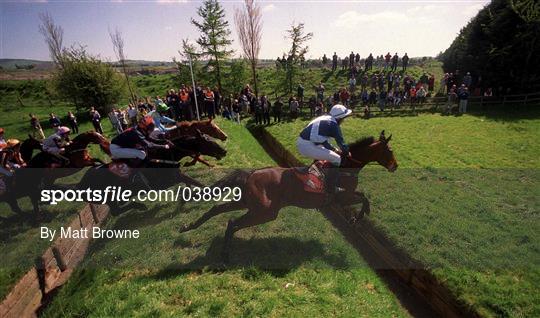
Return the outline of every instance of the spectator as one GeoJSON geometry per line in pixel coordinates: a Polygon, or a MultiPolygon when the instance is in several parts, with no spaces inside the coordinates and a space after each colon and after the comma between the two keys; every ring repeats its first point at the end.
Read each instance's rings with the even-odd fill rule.
{"type": "Polygon", "coordinates": [[[316,106],[315,107],[315,116],[317,116],[317,117],[322,115],[323,111],[323,106],[324,108],[323,102],[318,102],[316,106]]]}
{"type": "Polygon", "coordinates": [[[240,117],[241,107],[239,103],[238,99],[235,99],[232,104],[232,117],[239,125],[240,123],[240,117]]]}
{"type": "Polygon", "coordinates": [[[79,133],[78,124],[76,116],[70,111],[69,110],[67,115],[68,119],[68,123],[71,128],[72,131],[77,134],[79,133]]]}
{"type": "Polygon", "coordinates": [[[326,54],[323,54],[322,61],[322,66],[325,68],[328,61],[328,57],[327,59],[326,54]]]}
{"type": "Polygon", "coordinates": [[[423,104],[425,102],[426,98],[427,92],[424,87],[425,86],[420,86],[416,93],[417,100],[419,104],[423,104]]]}
{"type": "Polygon", "coordinates": [[[208,116],[209,119],[215,118],[215,109],[216,111],[215,104],[215,96],[213,91],[208,87],[207,86],[203,93],[204,99],[204,107],[208,116]]]}
{"type": "Polygon", "coordinates": [[[471,87],[472,82],[472,78],[470,72],[467,72],[463,79],[463,84],[467,87],[471,87]]]}
{"type": "Polygon", "coordinates": [[[462,114],[466,113],[469,95],[468,87],[464,87],[460,92],[458,95],[459,103],[459,113],[462,114]]]}
{"type": "Polygon", "coordinates": [[[453,106],[455,105],[458,98],[454,87],[453,87],[449,89],[448,97],[446,106],[446,110],[445,112],[446,114],[450,114],[452,111],[453,106]]]}
{"type": "Polygon", "coordinates": [[[254,111],[255,115],[255,119],[256,125],[262,125],[263,123],[263,108],[261,103],[258,99],[254,97],[251,101],[251,106],[254,111]]]}
{"type": "Polygon", "coordinates": [[[342,88],[339,95],[340,100],[342,104],[343,105],[349,107],[350,95],[346,88],[342,88]]]}
{"type": "Polygon", "coordinates": [[[390,60],[391,62],[392,55],[388,52],[384,58],[385,58],[384,70],[386,71],[387,69],[390,65],[390,60]]]}
{"type": "Polygon", "coordinates": [[[293,96],[290,101],[289,104],[290,112],[290,116],[292,119],[296,119],[298,116],[299,106],[298,102],[294,96],[293,96]]]}
{"type": "Polygon", "coordinates": [[[263,95],[261,98],[261,105],[263,113],[263,124],[265,125],[269,125],[270,123],[270,116],[271,104],[266,95],[263,95]]]}
{"type": "Polygon", "coordinates": [[[94,109],[96,108],[95,107],[91,107],[90,111],[90,115],[93,126],[96,132],[103,134],[103,131],[100,120],[101,120],[101,117],[98,111],[94,109]]]}
{"type": "Polygon", "coordinates": [[[336,54],[336,53],[335,51],[332,57],[332,71],[335,71],[337,68],[338,58],[336,54]]]}
{"type": "Polygon", "coordinates": [[[369,105],[375,105],[377,102],[377,94],[375,90],[372,90],[369,95],[368,104],[369,105]]]}
{"type": "Polygon", "coordinates": [[[371,116],[369,105],[366,104],[364,107],[364,117],[365,119],[369,119],[371,116]]]}
{"type": "Polygon", "coordinates": [[[374,59],[372,54],[370,53],[368,57],[366,58],[365,63],[365,69],[366,71],[371,70],[372,70],[373,60],[374,59]]]}
{"type": "Polygon", "coordinates": [[[357,65],[360,61],[360,57],[359,53],[356,53],[355,58],[355,62],[357,65]]]}
{"type": "Polygon", "coordinates": [[[217,113],[219,113],[221,111],[222,103],[222,97],[220,92],[217,86],[215,86],[213,91],[214,97],[214,114],[217,113]]]}
{"type": "Polygon", "coordinates": [[[409,90],[409,97],[411,106],[413,109],[414,110],[415,105],[417,98],[417,91],[415,87],[413,85],[409,90]]]}
{"type": "Polygon", "coordinates": [[[317,100],[319,101],[323,101],[324,99],[324,94],[325,88],[322,82],[320,82],[318,86],[317,88],[316,86],[317,100]]]}
{"type": "Polygon", "coordinates": [[[0,150],[4,149],[7,145],[7,143],[5,139],[4,134],[5,133],[4,128],[0,128],[0,150]]]}
{"type": "Polygon", "coordinates": [[[191,102],[190,96],[189,92],[187,88],[182,88],[179,94],[179,100],[181,112],[181,119],[189,121],[192,120],[193,116],[191,102]]]}
{"type": "Polygon", "coordinates": [[[126,114],[124,110],[119,109],[116,114],[122,131],[126,130],[128,127],[128,123],[126,119],[126,114]]]}
{"type": "Polygon", "coordinates": [[[302,84],[300,83],[297,88],[297,95],[300,106],[302,106],[304,101],[304,90],[305,90],[302,84]]]}
{"type": "Polygon", "coordinates": [[[435,77],[433,74],[431,74],[428,80],[428,90],[429,92],[433,92],[434,91],[435,77]]]}
{"type": "Polygon", "coordinates": [[[53,113],[50,113],[49,123],[52,128],[56,131],[56,130],[60,125],[61,127],[61,122],[59,118],[53,113]]]}
{"type": "Polygon", "coordinates": [[[274,103],[273,108],[274,122],[281,122],[281,120],[283,104],[281,100],[281,97],[278,97],[276,101],[274,103]]]}
{"type": "Polygon", "coordinates": [[[354,64],[355,56],[355,55],[352,50],[349,56],[349,69],[352,69],[354,64]]]}
{"type": "Polygon", "coordinates": [[[122,127],[121,127],[117,113],[117,111],[114,107],[111,112],[108,115],[109,119],[114,130],[115,130],[118,135],[122,133],[123,131],[122,127]]]}
{"type": "Polygon", "coordinates": [[[387,95],[386,91],[382,89],[379,95],[379,101],[378,99],[379,105],[379,109],[382,111],[384,111],[386,105],[387,95]]]}
{"type": "Polygon", "coordinates": [[[397,52],[396,52],[394,56],[392,58],[392,72],[395,72],[397,70],[398,60],[399,58],[397,52]]]}
{"type": "Polygon", "coordinates": [[[130,127],[133,127],[137,125],[137,111],[133,105],[129,103],[127,113],[130,127]]]}
{"type": "Polygon", "coordinates": [[[487,88],[485,92],[484,93],[484,97],[492,97],[493,95],[492,88],[487,88]]]}
{"type": "Polygon", "coordinates": [[[402,59],[402,71],[405,72],[406,72],[407,66],[408,66],[409,58],[407,54],[408,53],[405,53],[402,59]]]}
{"type": "Polygon", "coordinates": [[[30,120],[30,124],[32,132],[32,137],[34,137],[36,139],[41,140],[45,139],[45,137],[41,126],[38,117],[34,114],[29,114],[30,120]]]}
{"type": "Polygon", "coordinates": [[[352,93],[354,93],[356,86],[356,79],[353,75],[349,80],[349,91],[352,93]]]}

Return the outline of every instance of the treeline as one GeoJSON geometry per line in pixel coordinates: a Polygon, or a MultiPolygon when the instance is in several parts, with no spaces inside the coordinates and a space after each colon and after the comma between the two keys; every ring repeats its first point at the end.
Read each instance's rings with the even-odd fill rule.
{"type": "Polygon", "coordinates": [[[535,0],[492,0],[492,2],[484,8],[464,27],[448,49],[441,56],[445,72],[455,72],[459,70],[460,75],[470,71],[475,79],[476,86],[486,89],[491,88],[501,94],[513,94],[540,91],[540,3],[535,0]]]}

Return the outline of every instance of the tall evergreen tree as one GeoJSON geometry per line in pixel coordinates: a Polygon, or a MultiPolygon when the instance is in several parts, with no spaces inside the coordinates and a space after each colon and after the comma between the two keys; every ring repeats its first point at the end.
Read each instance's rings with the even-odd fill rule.
{"type": "Polygon", "coordinates": [[[198,28],[201,34],[197,42],[201,47],[203,55],[209,57],[209,66],[213,67],[213,70],[218,88],[221,92],[221,61],[229,57],[233,51],[227,49],[232,42],[229,38],[231,33],[229,29],[229,24],[225,17],[225,12],[217,0],[205,0],[203,4],[198,8],[197,13],[202,21],[196,21],[195,19],[191,19],[192,24],[198,28]]]}

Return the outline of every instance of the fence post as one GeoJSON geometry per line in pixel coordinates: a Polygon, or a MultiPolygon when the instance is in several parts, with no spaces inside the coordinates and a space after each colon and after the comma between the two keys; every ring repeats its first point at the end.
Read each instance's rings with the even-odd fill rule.
{"type": "Polygon", "coordinates": [[[502,105],[504,108],[506,101],[506,95],[503,97],[503,101],[502,105]]]}
{"type": "Polygon", "coordinates": [[[484,98],[483,97],[485,96],[481,95],[480,101],[480,105],[482,110],[484,109],[484,105],[483,102],[484,98]]]}
{"type": "Polygon", "coordinates": [[[526,105],[528,98],[529,94],[527,94],[526,96],[525,94],[525,98],[523,102],[523,106],[527,106],[526,105]]]}

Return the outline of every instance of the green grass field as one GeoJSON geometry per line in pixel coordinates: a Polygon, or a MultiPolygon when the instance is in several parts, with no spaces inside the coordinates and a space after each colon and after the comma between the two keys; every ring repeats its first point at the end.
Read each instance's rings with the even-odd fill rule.
{"type": "MultiPolygon", "coordinates": [[[[343,125],[344,134],[349,142],[366,135],[377,135],[384,128],[388,134],[393,134],[391,145],[399,164],[398,172],[391,174],[376,165],[369,165],[360,176],[360,186],[367,194],[372,204],[371,221],[397,245],[428,266],[462,300],[486,316],[519,317],[540,315],[540,289],[540,257],[539,182],[540,178],[539,165],[540,146],[536,141],[540,136],[540,117],[538,112],[514,115],[492,114],[481,116],[466,115],[459,117],[434,115],[430,114],[410,117],[390,117],[369,119],[348,118],[343,125]]],[[[301,158],[294,145],[296,135],[308,121],[298,121],[270,126],[265,128],[296,156],[301,158]]]]}
{"type": "MultiPolygon", "coordinates": [[[[183,315],[202,316],[314,316],[343,315],[373,317],[400,317],[408,315],[385,285],[332,225],[319,212],[294,208],[284,209],[276,221],[257,227],[240,231],[234,239],[230,265],[223,267],[219,255],[226,222],[232,216],[239,216],[238,212],[217,217],[197,230],[182,234],[177,229],[186,222],[191,222],[211,205],[190,203],[180,209],[171,204],[150,204],[147,211],[134,211],[110,220],[108,228],[139,228],[142,234],[138,240],[101,240],[94,244],[83,266],[68,282],[44,313],[44,317],[71,316],[99,317],[106,316],[155,316],[174,317],[183,315]]],[[[223,161],[218,163],[219,167],[257,167],[275,165],[245,127],[221,120],[219,123],[231,137],[225,144],[230,153],[223,161]]],[[[197,168],[189,172],[208,182],[225,173],[222,168],[197,168]]]]}

